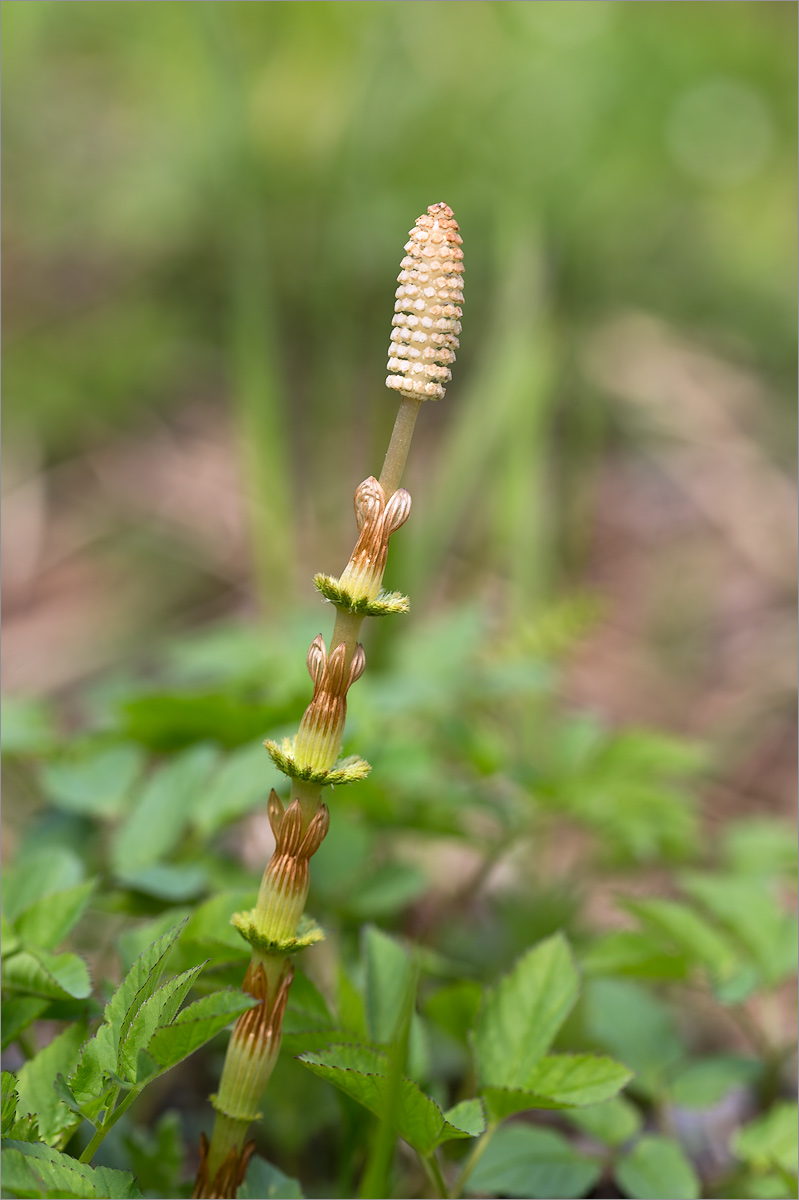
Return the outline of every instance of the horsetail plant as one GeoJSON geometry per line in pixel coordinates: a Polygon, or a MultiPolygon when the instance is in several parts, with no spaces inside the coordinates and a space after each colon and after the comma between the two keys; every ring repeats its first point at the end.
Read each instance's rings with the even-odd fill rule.
{"type": "Polygon", "coordinates": [[[272,790],[267,813],[277,843],[261,884],[255,909],[233,915],[232,922],[252,948],[252,958],[242,985],[259,1003],[237,1019],[229,1042],[218,1093],[211,1099],[217,1114],[210,1143],[202,1134],[201,1159],[193,1197],[235,1197],[255,1145],[246,1139],[249,1126],[261,1116],[257,1108],[278,1057],[283,1017],[292,980],[291,955],[323,939],[322,930],[304,914],[309,882],[309,862],[327,834],[330,813],[321,798],[324,787],[363,780],[371,768],[361,757],[339,758],[345,722],[347,692],[364,671],[365,653],[358,639],[364,617],[408,612],[407,597],[381,590],[390,536],[408,520],[412,498],[400,484],[418,412],[424,399],[442,399],[458,345],[462,299],[462,241],[451,208],[442,203],[430,206],[411,231],[398,278],[386,386],[399,394],[400,404],[380,478],[369,477],[356,490],[354,503],[359,535],[347,567],[339,578],[318,574],[313,581],[324,598],[335,605],[337,613],[329,650],[319,634],[308,651],[307,662],[314,693],[294,739],[264,743],[274,763],[292,782],[286,807],[272,790]]]}

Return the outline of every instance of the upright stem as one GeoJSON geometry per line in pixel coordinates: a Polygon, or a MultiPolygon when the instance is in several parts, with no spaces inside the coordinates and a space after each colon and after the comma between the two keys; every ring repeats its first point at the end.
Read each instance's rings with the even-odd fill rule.
{"type": "Polygon", "coordinates": [[[403,394],[395,422],[379,482],[385,493],[386,501],[396,491],[400,484],[414,430],[416,419],[423,400],[420,396],[403,394]]]}

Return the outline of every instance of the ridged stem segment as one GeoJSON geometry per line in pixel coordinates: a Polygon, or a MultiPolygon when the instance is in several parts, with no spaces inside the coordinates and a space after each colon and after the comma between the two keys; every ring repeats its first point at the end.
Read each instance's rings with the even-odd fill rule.
{"type": "Polygon", "coordinates": [[[255,909],[233,916],[233,923],[254,949],[242,987],[259,1002],[235,1021],[217,1095],[211,1098],[217,1113],[211,1143],[202,1135],[195,1198],[235,1197],[255,1144],[244,1141],[278,1057],[282,1033],[282,1022],[293,974],[289,955],[323,936],[304,915],[309,883],[309,861],[328,832],[329,813],[320,796],[325,785],[356,781],[370,770],[361,759],[338,760],[344,731],[347,691],[363,672],[366,658],[358,639],[364,617],[408,611],[407,598],[381,591],[390,536],[409,518],[411,497],[400,485],[418,412],[424,398],[442,398],[458,342],[462,297],[462,254],[457,224],[447,204],[432,205],[411,231],[398,281],[386,386],[400,393],[400,406],[379,481],[371,476],[355,492],[355,509],[359,537],[342,577],[316,576],[317,589],[338,609],[334,629],[328,648],[319,634],[308,651],[307,665],[315,688],[294,740],[265,743],[274,762],[291,780],[291,797],[286,809],[273,790],[267,807],[276,845],[262,880],[255,909]]]}

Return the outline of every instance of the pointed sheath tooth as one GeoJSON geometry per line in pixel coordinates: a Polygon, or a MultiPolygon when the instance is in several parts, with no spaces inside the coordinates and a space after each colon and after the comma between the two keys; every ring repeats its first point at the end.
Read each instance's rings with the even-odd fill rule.
{"type": "Polygon", "coordinates": [[[275,790],[271,789],[270,795],[267,806],[267,812],[269,823],[276,840],[279,838],[284,812],[283,806],[275,790]]]}
{"type": "Polygon", "coordinates": [[[323,637],[319,633],[312,643],[309,649],[306,660],[308,670],[316,688],[320,684],[324,676],[327,661],[327,657],[323,637]]]}
{"type": "Polygon", "coordinates": [[[347,686],[348,688],[361,677],[364,671],[366,663],[364,648],[361,643],[357,643],[350,667],[348,682],[347,686]]]}
{"type": "Polygon", "coordinates": [[[419,217],[404,248],[408,252],[402,261],[395,298],[392,338],[389,351],[387,387],[406,395],[437,399],[442,398],[451,376],[449,369],[458,346],[463,288],[462,241],[451,209],[444,202],[429,207],[427,213],[419,217]]]}

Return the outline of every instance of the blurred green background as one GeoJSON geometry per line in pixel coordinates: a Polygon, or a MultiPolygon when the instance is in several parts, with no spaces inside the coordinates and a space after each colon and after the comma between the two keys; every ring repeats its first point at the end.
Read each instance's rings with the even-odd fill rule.
{"type": "MultiPolygon", "coordinates": [[[[393,546],[387,584],[410,592],[416,617],[477,596],[490,605],[496,625],[519,632],[565,595],[598,594],[604,609],[569,683],[574,698],[614,718],[656,719],[687,733],[712,733],[782,763],[793,656],[793,471],[795,362],[796,6],[783,3],[394,3],[4,2],[4,159],[6,688],[23,693],[57,692],[103,667],[147,654],[162,636],[259,611],[278,628],[289,610],[314,606],[313,571],[341,571],[353,542],[352,491],[365,474],[379,471],[396,404],[383,385],[393,289],[406,231],[430,202],[451,204],[465,237],[466,301],[462,347],[446,400],[422,412],[407,479],[415,514],[393,546]]],[[[377,663],[383,630],[368,632],[377,663]]]]}

